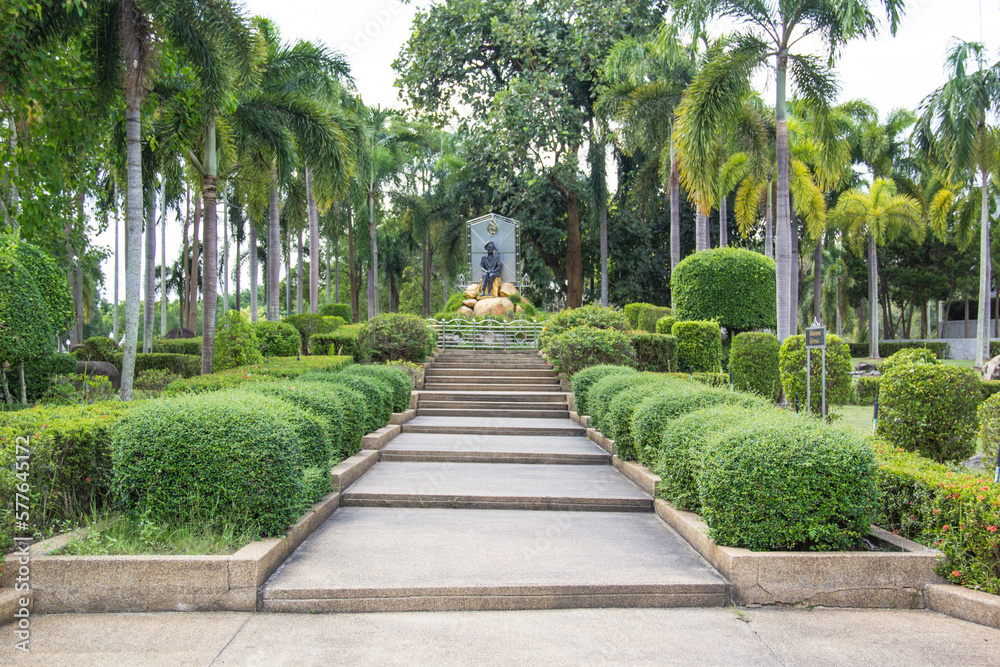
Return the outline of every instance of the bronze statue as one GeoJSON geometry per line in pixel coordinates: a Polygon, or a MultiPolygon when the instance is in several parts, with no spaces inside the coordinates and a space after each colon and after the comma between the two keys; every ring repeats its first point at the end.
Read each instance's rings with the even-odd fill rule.
{"type": "Polygon", "coordinates": [[[485,249],[487,254],[482,257],[480,264],[483,274],[481,285],[481,291],[484,296],[489,296],[498,297],[501,284],[501,278],[502,262],[500,258],[496,253],[496,248],[494,243],[491,241],[486,244],[485,249]]]}

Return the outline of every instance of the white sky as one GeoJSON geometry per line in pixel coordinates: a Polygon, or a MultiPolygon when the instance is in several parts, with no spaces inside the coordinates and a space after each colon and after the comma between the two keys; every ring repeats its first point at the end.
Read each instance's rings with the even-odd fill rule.
{"type": "MultiPolygon", "coordinates": [[[[1000,0],[911,0],[907,5],[907,13],[894,38],[885,31],[873,40],[852,42],[843,49],[837,64],[841,87],[841,100],[867,98],[883,114],[896,107],[915,108],[925,96],[944,82],[943,62],[949,41],[954,37],[970,40],[984,40],[995,63],[1000,42],[1000,0]]],[[[344,53],[349,59],[357,87],[366,103],[401,108],[394,82],[395,76],[391,66],[408,36],[416,7],[428,5],[427,0],[414,0],[410,5],[394,0],[356,0],[325,3],[314,0],[244,0],[248,13],[269,16],[279,25],[283,39],[290,41],[301,39],[321,42],[344,53]]],[[[171,216],[167,230],[167,262],[172,263],[179,256],[182,245],[181,224],[171,216]]],[[[105,298],[112,299],[113,264],[109,260],[106,270],[105,298]]],[[[113,229],[97,238],[97,244],[114,249],[113,229]]],[[[767,101],[773,103],[773,92],[762,78],[759,83],[767,101]]],[[[120,274],[120,295],[124,295],[124,270],[120,274]]],[[[713,32],[721,32],[725,25],[710,26],[713,32]]]]}

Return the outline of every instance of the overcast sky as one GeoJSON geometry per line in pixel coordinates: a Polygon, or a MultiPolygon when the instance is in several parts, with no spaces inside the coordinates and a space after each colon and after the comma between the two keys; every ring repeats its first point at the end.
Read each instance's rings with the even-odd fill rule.
{"type": "MultiPolygon", "coordinates": [[[[995,63],[1000,42],[1000,0],[911,0],[907,5],[907,13],[894,38],[885,31],[873,40],[851,42],[842,51],[837,66],[841,89],[841,101],[863,97],[873,103],[883,114],[896,107],[915,108],[925,96],[945,81],[943,63],[949,41],[954,37],[970,40],[984,40],[995,63]]],[[[416,8],[428,4],[427,0],[416,0],[409,5],[393,0],[342,0],[326,3],[315,0],[243,0],[249,13],[271,17],[279,26],[286,41],[302,39],[321,42],[344,53],[350,61],[357,87],[366,103],[401,108],[394,82],[395,78],[391,65],[408,36],[416,8]]],[[[172,263],[179,256],[182,244],[180,224],[171,215],[167,230],[167,262],[172,263]]],[[[766,78],[761,77],[758,84],[767,101],[773,103],[773,92],[766,78]]],[[[114,233],[110,231],[97,239],[98,244],[114,249],[114,233]]],[[[111,299],[113,268],[109,261],[104,297],[111,299]]],[[[715,35],[725,30],[726,25],[717,24],[709,28],[715,35]]],[[[120,295],[124,295],[124,270],[120,275],[120,295]]]]}

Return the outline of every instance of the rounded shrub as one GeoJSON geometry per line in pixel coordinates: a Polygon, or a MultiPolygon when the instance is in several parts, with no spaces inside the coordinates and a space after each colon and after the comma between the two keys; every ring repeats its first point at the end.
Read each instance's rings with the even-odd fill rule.
{"type": "Polygon", "coordinates": [[[635,365],[638,370],[652,372],[675,372],[677,368],[677,359],[676,338],[671,335],[644,333],[634,333],[630,335],[630,340],[635,351],[636,357],[635,365]]]}
{"type": "Polygon", "coordinates": [[[117,342],[109,338],[101,336],[95,336],[85,340],[82,347],[73,352],[74,356],[81,361],[97,361],[120,364],[120,360],[122,352],[117,342]]]}
{"type": "Polygon", "coordinates": [[[258,347],[263,357],[290,357],[299,355],[301,351],[301,338],[297,329],[286,322],[276,322],[261,320],[252,325],[258,341],[258,347]]]}
{"type": "Polygon", "coordinates": [[[641,302],[626,304],[623,309],[624,314],[630,326],[633,330],[639,328],[639,319],[642,312],[647,308],[651,308],[656,307],[652,304],[641,302]]]}
{"type": "Polygon", "coordinates": [[[677,362],[678,370],[682,372],[721,372],[722,345],[720,324],[714,321],[678,321],[673,325],[672,332],[677,341],[677,362]]]}
{"type": "Polygon", "coordinates": [[[400,367],[370,364],[356,365],[347,366],[341,373],[349,375],[359,375],[379,378],[384,380],[393,388],[393,412],[403,412],[409,408],[413,382],[409,374],[400,367]]]}
{"type": "Polygon", "coordinates": [[[760,332],[743,332],[733,338],[729,359],[729,368],[732,373],[734,389],[752,392],[776,402],[781,394],[781,380],[779,362],[780,343],[774,334],[760,332]]]}
{"type": "Polygon", "coordinates": [[[232,310],[223,316],[216,334],[213,355],[213,370],[217,372],[240,366],[260,363],[262,359],[255,330],[247,316],[238,311],[232,310]]]}
{"type": "Polygon", "coordinates": [[[210,394],[157,400],[136,407],[119,423],[111,443],[114,474],[113,494],[127,512],[148,512],[162,518],[225,523],[246,531],[259,531],[261,535],[278,535],[295,518],[297,499],[301,494],[303,461],[300,435],[287,419],[283,402],[266,396],[248,394],[235,401],[227,391],[210,394]]]}
{"type": "Polygon", "coordinates": [[[642,378],[650,376],[642,374],[637,375],[631,374],[613,374],[605,376],[592,385],[587,395],[587,401],[591,422],[591,426],[603,432],[606,427],[604,421],[611,404],[617,394],[635,384],[642,378]]]}
{"type": "Polygon", "coordinates": [[[661,376],[643,374],[638,377],[635,382],[619,393],[611,401],[603,420],[603,427],[602,432],[608,437],[614,440],[617,455],[623,459],[630,460],[637,460],[632,431],[632,419],[636,410],[647,399],[662,391],[663,385],[668,379],[661,376]]]}
{"type": "Polygon", "coordinates": [[[673,326],[676,320],[673,314],[666,314],[656,321],[655,333],[659,334],[672,335],[673,326]]]}
{"type": "Polygon", "coordinates": [[[317,313],[304,313],[285,317],[282,321],[292,326],[299,332],[301,349],[308,354],[312,353],[309,347],[309,340],[312,335],[332,333],[345,323],[341,318],[327,316],[317,313]]]}
{"type": "Polygon", "coordinates": [[[987,471],[995,469],[997,458],[997,448],[1000,441],[1000,394],[994,394],[981,403],[978,409],[979,434],[983,449],[983,469],[987,471]]]}
{"type": "Polygon", "coordinates": [[[550,339],[544,353],[556,371],[572,375],[587,367],[601,364],[634,365],[636,360],[635,350],[628,335],[624,332],[612,329],[599,329],[589,326],[581,326],[566,331],[550,339]]]}
{"type": "Polygon", "coordinates": [[[879,366],[879,370],[883,375],[888,373],[899,366],[910,363],[919,363],[937,365],[940,363],[934,352],[926,348],[906,348],[898,351],[887,357],[879,366]]]}
{"type": "Polygon", "coordinates": [[[656,325],[659,320],[667,316],[672,316],[672,310],[667,307],[653,306],[643,309],[640,313],[637,329],[649,333],[656,333],[656,325]]]}
{"type": "Polygon", "coordinates": [[[716,320],[732,334],[741,331],[776,328],[776,274],[774,261],[758,253],[739,248],[727,247],[700,251],[682,260],[674,269],[671,276],[671,289],[673,313],[677,321],[690,320],[716,320]]]}
{"type": "Polygon", "coordinates": [[[659,494],[678,508],[699,512],[701,508],[697,480],[708,443],[717,435],[753,419],[755,412],[746,406],[729,404],[719,404],[684,414],[666,423],[663,429],[662,438],[651,469],[662,478],[657,488],[659,494]]]}
{"type": "Polygon", "coordinates": [[[296,383],[274,382],[248,383],[243,391],[276,397],[299,408],[324,419],[327,425],[326,437],[322,439],[303,442],[303,452],[307,465],[320,465],[327,466],[346,443],[343,442],[343,414],[333,389],[322,383],[294,382],[296,383]]]}
{"type": "Polygon", "coordinates": [[[418,363],[423,362],[432,349],[433,332],[419,316],[399,313],[386,313],[375,317],[362,325],[358,334],[359,345],[369,351],[372,361],[381,362],[403,360],[418,363]]]}
{"type": "Polygon", "coordinates": [[[345,458],[354,454],[359,450],[363,436],[369,432],[365,427],[378,420],[374,415],[369,416],[369,402],[361,392],[336,382],[339,375],[327,372],[311,372],[302,375],[297,379],[298,385],[308,390],[321,383],[326,391],[316,392],[318,400],[327,401],[339,409],[341,417],[340,427],[337,438],[338,448],[331,460],[345,458]]]}
{"type": "Polygon", "coordinates": [[[950,366],[921,363],[897,365],[880,379],[880,409],[877,433],[891,444],[909,451],[913,451],[939,462],[964,460],[974,453],[977,424],[977,409],[982,397],[981,381],[971,370],[950,366]]]}
{"type": "Polygon", "coordinates": [[[544,350],[552,338],[570,329],[583,326],[588,326],[599,329],[612,329],[624,332],[632,331],[632,327],[623,312],[615,309],[591,305],[578,308],[563,310],[547,319],[539,337],[539,346],[544,350]]]}
{"type": "Polygon", "coordinates": [[[635,369],[627,366],[603,364],[602,365],[592,366],[579,371],[571,376],[571,384],[577,413],[583,415],[589,414],[587,397],[590,389],[597,381],[608,375],[621,374],[636,374],[635,369]]]}
{"type": "Polygon", "coordinates": [[[389,422],[392,412],[393,390],[386,380],[380,378],[357,375],[347,375],[340,373],[333,376],[329,381],[330,383],[347,387],[360,393],[364,399],[366,417],[365,428],[365,433],[371,433],[381,428],[389,422]]]}
{"type": "Polygon", "coordinates": [[[338,303],[323,304],[319,309],[319,314],[323,316],[332,316],[341,318],[345,323],[353,321],[353,312],[350,304],[338,303]]]}
{"type": "MultiPolygon", "coordinates": [[[[807,384],[805,339],[803,335],[789,336],[781,346],[779,353],[779,361],[782,385],[786,401],[792,403],[797,399],[800,405],[805,405],[807,394],[807,384]]],[[[835,335],[828,333],[826,356],[826,380],[827,404],[843,405],[851,399],[851,357],[848,345],[835,335]]],[[[819,412],[822,402],[822,377],[823,371],[822,350],[811,350],[810,359],[812,380],[811,393],[811,410],[819,412]]]]}
{"type": "Polygon", "coordinates": [[[820,421],[797,419],[783,412],[769,410],[756,419],[745,421],[713,438],[707,449],[698,478],[703,520],[708,524],[711,537],[720,545],[760,550],[852,550],[869,531],[877,499],[877,465],[873,452],[862,435],[847,427],[830,426],[820,421]]]}

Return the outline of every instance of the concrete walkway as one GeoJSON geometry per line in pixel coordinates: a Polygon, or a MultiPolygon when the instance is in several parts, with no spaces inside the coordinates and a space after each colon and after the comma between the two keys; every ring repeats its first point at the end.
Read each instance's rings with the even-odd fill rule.
{"type": "Polygon", "coordinates": [[[356,614],[179,613],[46,615],[32,618],[31,654],[13,650],[13,628],[0,627],[0,664],[27,665],[203,666],[212,665],[580,665],[603,664],[656,665],[769,665],[994,666],[1000,663],[1000,631],[925,611],[760,608],[746,609],[703,608],[699,609],[632,609],[356,614]]]}

